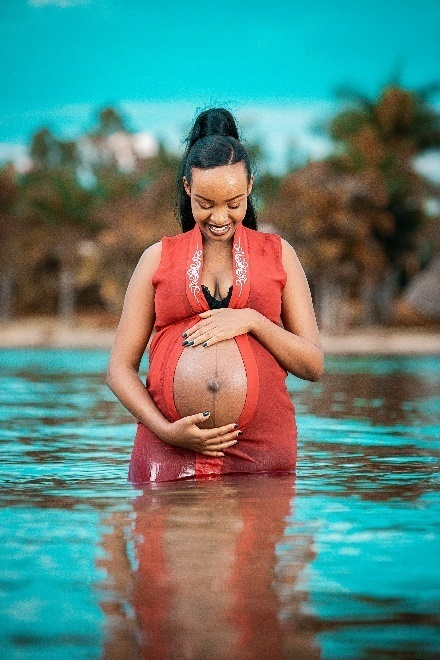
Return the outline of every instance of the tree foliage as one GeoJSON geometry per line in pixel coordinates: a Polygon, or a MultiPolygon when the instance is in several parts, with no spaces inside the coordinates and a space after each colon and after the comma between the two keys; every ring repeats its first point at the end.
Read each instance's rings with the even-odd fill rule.
{"type": "MultiPolygon", "coordinates": [[[[296,247],[311,279],[317,281],[325,278],[345,282],[353,295],[359,297],[366,287],[380,287],[392,270],[396,273],[397,286],[401,286],[422,266],[422,252],[426,259],[426,244],[421,251],[420,237],[427,224],[436,221],[426,214],[426,198],[435,195],[439,200],[440,190],[415,170],[414,161],[421,153],[440,147],[440,114],[427,104],[426,93],[419,93],[391,85],[384,88],[377,99],[370,99],[352,90],[344,90],[346,105],[330,122],[327,128],[335,144],[334,152],[324,161],[311,163],[290,173],[281,180],[278,197],[267,209],[264,217],[273,222],[273,218],[296,247]]],[[[438,247],[432,243],[427,249],[433,253],[438,247]]]]}
{"type": "MultiPolygon", "coordinates": [[[[98,109],[95,128],[74,140],[60,139],[46,126],[36,131],[29,144],[30,169],[19,173],[11,163],[0,171],[0,232],[3,290],[9,293],[1,304],[5,310],[13,296],[15,311],[53,313],[60,308],[60,291],[72,300],[61,308],[93,306],[119,313],[128,280],[143,250],[163,236],[180,232],[176,216],[175,179],[179,158],[147,134],[135,134],[119,111],[111,107],[98,109]]],[[[411,92],[395,82],[384,86],[377,98],[369,98],[348,87],[337,91],[344,105],[325,127],[335,146],[332,155],[325,160],[298,165],[284,177],[272,174],[266,166],[265,153],[259,144],[247,145],[255,175],[253,194],[262,227],[277,228],[296,248],[313,288],[323,287],[328,280],[343,282],[352,298],[361,298],[366,287],[380,287],[390,271],[397,272],[400,286],[434,253],[439,232],[431,230],[438,218],[427,216],[427,198],[440,197],[438,186],[425,180],[414,167],[415,157],[440,146],[440,117],[428,98],[439,89],[433,85],[411,92]]]]}

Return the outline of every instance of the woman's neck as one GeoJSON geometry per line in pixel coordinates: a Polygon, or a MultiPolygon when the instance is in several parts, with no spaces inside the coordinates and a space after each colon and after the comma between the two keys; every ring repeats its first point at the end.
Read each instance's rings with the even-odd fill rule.
{"type": "Polygon", "coordinates": [[[214,254],[228,254],[231,252],[234,236],[226,241],[221,241],[211,240],[205,237],[202,237],[203,246],[204,250],[214,254]]]}

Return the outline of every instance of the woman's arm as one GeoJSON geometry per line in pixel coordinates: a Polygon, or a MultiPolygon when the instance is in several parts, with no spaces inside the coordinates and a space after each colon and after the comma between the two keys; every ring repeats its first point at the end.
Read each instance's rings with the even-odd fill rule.
{"type": "Polygon", "coordinates": [[[184,336],[187,345],[192,346],[210,346],[218,342],[246,333],[252,333],[271,353],[286,370],[298,377],[315,382],[322,376],[324,369],[324,356],[307,279],[294,250],[286,240],[282,239],[282,262],[287,274],[287,281],[283,291],[281,316],[283,327],[274,323],[257,311],[251,308],[237,309],[222,308],[199,313],[202,320],[185,331],[184,336]]]}
{"type": "Polygon", "coordinates": [[[282,307],[281,316],[283,327],[275,324],[255,310],[249,310],[252,314],[249,331],[264,345],[287,371],[305,380],[316,381],[321,377],[324,371],[324,355],[307,279],[294,249],[286,240],[282,239],[282,262],[287,274],[287,279],[282,296],[282,307]]]}
{"type": "Polygon", "coordinates": [[[139,366],[153,329],[155,317],[154,306],[154,288],[152,284],[152,277],[159,265],[161,256],[161,243],[159,242],[146,249],[138,263],[130,280],[125,297],[123,309],[111,352],[107,372],[107,385],[131,414],[165,442],[196,451],[211,456],[223,456],[222,450],[236,443],[238,432],[234,424],[210,429],[201,429],[196,425],[206,421],[207,415],[202,412],[191,416],[181,418],[175,422],[168,421],[155,404],[138,374],[139,366]]]}
{"type": "Polygon", "coordinates": [[[126,293],[122,312],[112,348],[108,366],[106,383],[121,402],[134,417],[146,425],[160,437],[168,422],[156,407],[138,374],[139,366],[153,329],[155,316],[154,309],[154,289],[152,285],[152,277],[160,262],[161,252],[161,242],[147,248],[142,255],[131,277],[126,293]]]}

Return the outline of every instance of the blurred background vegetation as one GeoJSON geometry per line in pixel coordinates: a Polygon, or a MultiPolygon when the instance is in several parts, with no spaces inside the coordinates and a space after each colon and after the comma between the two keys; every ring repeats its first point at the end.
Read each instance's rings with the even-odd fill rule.
{"type": "MultiPolygon", "coordinates": [[[[253,195],[259,214],[260,230],[279,232],[295,247],[310,283],[320,327],[338,332],[352,326],[405,321],[405,312],[395,315],[405,287],[438,259],[440,227],[440,186],[422,175],[415,166],[416,157],[440,146],[440,115],[430,103],[430,94],[439,89],[435,85],[418,91],[406,89],[397,84],[387,84],[373,100],[351,89],[340,90],[341,110],[322,129],[330,137],[335,148],[327,158],[295,166],[295,157],[288,172],[279,176],[270,172],[259,144],[247,144],[256,172],[253,195]]],[[[3,320],[31,315],[57,315],[65,320],[92,313],[115,323],[120,313],[127,284],[142,251],[155,241],[181,231],[176,216],[175,178],[179,157],[144,133],[131,133],[117,108],[107,107],[97,111],[96,128],[72,142],[60,139],[44,126],[31,137],[28,168],[17,170],[11,161],[0,169],[0,314],[3,320]]],[[[431,322],[436,317],[426,313],[416,300],[412,320],[431,322]]]]}

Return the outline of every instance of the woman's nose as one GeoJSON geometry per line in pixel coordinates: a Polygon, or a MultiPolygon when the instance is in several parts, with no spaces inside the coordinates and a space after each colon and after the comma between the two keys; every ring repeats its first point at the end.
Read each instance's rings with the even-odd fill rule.
{"type": "Polygon", "coordinates": [[[212,212],[211,215],[211,220],[217,224],[220,225],[227,223],[228,219],[228,213],[227,209],[219,209],[217,210],[212,212]]]}

